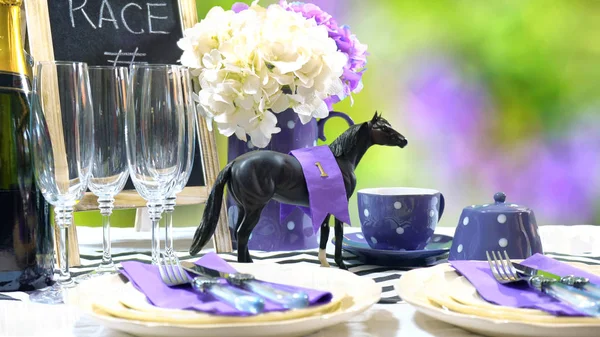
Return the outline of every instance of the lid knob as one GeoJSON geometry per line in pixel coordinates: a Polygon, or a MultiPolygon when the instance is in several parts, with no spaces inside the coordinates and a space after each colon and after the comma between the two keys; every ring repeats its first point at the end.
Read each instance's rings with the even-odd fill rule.
{"type": "Polygon", "coordinates": [[[494,195],[494,199],[496,203],[504,203],[506,199],[506,197],[505,193],[501,192],[499,192],[494,195]]]}

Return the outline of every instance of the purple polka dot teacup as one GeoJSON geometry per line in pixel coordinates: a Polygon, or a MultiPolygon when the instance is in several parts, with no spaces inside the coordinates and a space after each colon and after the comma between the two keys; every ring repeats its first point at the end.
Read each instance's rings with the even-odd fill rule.
{"type": "Polygon", "coordinates": [[[364,237],[371,248],[386,250],[421,250],[430,242],[437,224],[443,213],[445,203],[443,195],[438,191],[430,189],[400,187],[396,188],[372,188],[359,190],[357,193],[359,216],[364,237]]]}
{"type": "Polygon", "coordinates": [[[494,195],[494,203],[481,205],[475,205],[464,208],[458,223],[449,255],[449,260],[486,260],[486,251],[502,252],[506,251],[511,259],[525,259],[537,253],[543,253],[542,245],[533,211],[517,204],[506,202],[506,194],[499,192],[494,195]]]}

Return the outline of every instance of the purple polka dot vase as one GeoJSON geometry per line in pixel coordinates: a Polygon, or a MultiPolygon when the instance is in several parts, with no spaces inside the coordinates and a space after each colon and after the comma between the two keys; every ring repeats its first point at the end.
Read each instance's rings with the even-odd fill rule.
{"type": "Polygon", "coordinates": [[[469,206],[463,210],[456,228],[453,243],[449,255],[449,260],[486,260],[486,251],[502,252],[506,251],[511,259],[525,259],[537,253],[543,254],[543,250],[534,213],[531,209],[514,203],[506,202],[506,195],[501,192],[494,194],[494,203],[469,206]]]}
{"type": "MultiPolygon", "coordinates": [[[[311,249],[318,248],[320,237],[319,233],[314,233],[311,218],[297,208],[281,222],[280,219],[280,203],[272,200],[267,205],[262,211],[260,219],[250,236],[248,246],[250,250],[273,251],[281,251],[311,249]]],[[[302,124],[297,114],[290,108],[276,115],[278,120],[278,126],[281,130],[278,134],[274,134],[269,144],[263,149],[254,148],[251,140],[245,142],[238,139],[234,136],[228,138],[228,162],[245,153],[257,150],[268,150],[286,153],[296,149],[316,146],[318,139],[325,141],[324,128],[326,121],[333,117],[340,117],[346,120],[350,126],[355,124],[348,115],[340,112],[331,112],[327,118],[318,120],[313,119],[308,124],[302,124]]],[[[235,225],[238,220],[239,208],[228,195],[227,202],[228,220],[234,248],[237,248],[236,230],[235,225]]]]}

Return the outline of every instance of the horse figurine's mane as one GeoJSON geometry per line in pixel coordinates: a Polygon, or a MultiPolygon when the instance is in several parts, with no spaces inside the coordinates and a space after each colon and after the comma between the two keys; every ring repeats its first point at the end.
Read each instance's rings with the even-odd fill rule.
{"type": "Polygon", "coordinates": [[[362,124],[356,124],[351,126],[343,133],[330,144],[329,146],[332,152],[335,157],[340,157],[346,154],[357,145],[359,139],[358,134],[361,130],[362,124]]]}

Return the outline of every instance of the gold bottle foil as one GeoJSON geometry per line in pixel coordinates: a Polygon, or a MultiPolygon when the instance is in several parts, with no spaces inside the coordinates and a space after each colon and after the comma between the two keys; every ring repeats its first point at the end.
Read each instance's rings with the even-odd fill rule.
{"type": "Polygon", "coordinates": [[[29,75],[29,70],[27,66],[25,53],[21,35],[21,6],[22,0],[0,0],[0,72],[6,72],[24,74],[29,75]]]}
{"type": "Polygon", "coordinates": [[[21,5],[23,1],[24,0],[0,0],[0,5],[18,6],[22,6],[21,5]]]}

